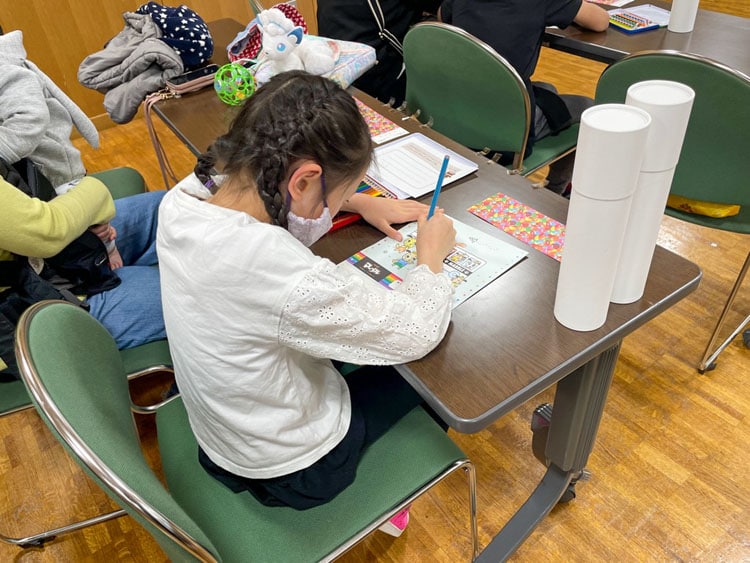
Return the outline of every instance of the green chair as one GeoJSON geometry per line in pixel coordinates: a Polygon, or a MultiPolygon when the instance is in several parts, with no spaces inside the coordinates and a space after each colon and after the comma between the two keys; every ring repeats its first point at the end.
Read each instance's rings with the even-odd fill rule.
{"type": "Polygon", "coordinates": [[[90,176],[96,177],[106,185],[113,199],[117,199],[145,192],[146,188],[145,182],[141,174],[135,169],[128,167],[119,167],[107,170],[90,174],[90,176]]]}
{"type": "Polygon", "coordinates": [[[575,150],[579,125],[574,125],[553,136],[546,137],[535,142],[531,154],[527,156],[532,110],[528,92],[518,72],[490,46],[458,27],[434,22],[423,22],[410,29],[403,42],[407,78],[406,93],[406,109],[424,123],[464,146],[491,151],[509,152],[515,154],[509,171],[526,176],[575,150]]]}
{"type": "MultiPolygon", "coordinates": [[[[167,341],[161,340],[119,352],[129,381],[155,372],[171,371],[172,362],[167,341]]],[[[145,192],[145,182],[140,173],[130,167],[121,167],[91,174],[106,184],[114,199],[145,192]]],[[[38,547],[60,535],[67,533],[123,515],[122,510],[51,530],[20,538],[14,538],[0,534],[0,541],[24,547],[38,547]]],[[[31,400],[21,380],[0,382],[0,416],[7,416],[32,407],[31,400]]],[[[138,412],[146,413],[154,409],[155,405],[133,405],[138,412]]]]}
{"type": "Polygon", "coordinates": [[[470,508],[473,557],[477,553],[474,468],[461,451],[420,407],[413,410],[366,451],[353,484],[329,503],[306,511],[260,505],[249,493],[235,494],[207,474],[197,461],[197,447],[180,397],[158,408],[156,429],[168,491],[144,459],[133,423],[127,386],[113,339],[97,321],[75,306],[57,300],[34,304],[22,317],[17,334],[17,352],[22,375],[40,415],[76,460],[86,469],[105,491],[152,534],[173,561],[284,562],[329,560],[338,556],[432,486],[457,469],[465,469],[470,485],[470,508]]]}
{"type": "MultiPolygon", "coordinates": [[[[695,55],[672,51],[647,51],[628,56],[610,65],[601,75],[596,89],[596,103],[621,103],[625,101],[627,88],[636,82],[655,79],[676,81],[690,86],[696,93],[692,111],[680,157],[671,187],[671,193],[700,201],[741,205],[740,214],[731,217],[715,218],[685,212],[667,207],[664,213],[687,222],[716,229],[746,234],[750,233],[750,94],[750,77],[714,61],[695,55]]],[[[707,345],[698,368],[700,374],[715,367],[715,360],[721,352],[750,322],[749,314],[721,345],[714,347],[750,265],[750,253],[748,253],[707,345]]]]}

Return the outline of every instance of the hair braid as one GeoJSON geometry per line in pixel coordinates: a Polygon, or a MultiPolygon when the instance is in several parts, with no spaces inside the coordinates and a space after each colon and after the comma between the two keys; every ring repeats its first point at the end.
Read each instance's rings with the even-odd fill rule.
{"type": "Polygon", "coordinates": [[[287,180],[294,163],[302,159],[315,160],[323,169],[329,186],[335,186],[350,180],[368,165],[372,154],[372,143],[367,126],[360,114],[352,97],[330,80],[300,71],[290,71],[275,76],[249,99],[232,123],[228,133],[217,139],[199,160],[194,172],[206,184],[211,168],[223,162],[223,173],[230,175],[242,175],[254,184],[273,223],[286,228],[287,206],[282,187],[287,180]]]}

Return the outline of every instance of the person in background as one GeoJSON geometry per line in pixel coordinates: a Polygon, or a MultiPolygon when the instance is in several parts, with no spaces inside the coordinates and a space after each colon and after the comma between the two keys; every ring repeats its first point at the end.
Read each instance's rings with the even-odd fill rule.
{"type": "MultiPolygon", "coordinates": [[[[69,139],[74,125],[92,146],[98,147],[98,134],[94,125],[78,106],[35,65],[27,59],[21,31],[13,31],[0,36],[0,157],[9,165],[28,157],[61,194],[49,201],[32,198],[5,179],[0,178],[0,273],[15,271],[9,264],[18,257],[29,257],[28,263],[39,274],[46,259],[56,255],[89,228],[107,247],[111,267],[116,268],[120,283],[115,287],[87,297],[90,313],[105,326],[114,337],[119,348],[131,348],[151,341],[165,338],[160,292],[155,246],[156,226],[159,205],[165,192],[149,192],[113,201],[108,188],[96,178],[88,177],[79,152],[69,139]]],[[[16,287],[17,276],[0,275],[0,380],[18,376],[13,350],[14,325],[24,308],[31,305],[23,287],[16,287]]]]}
{"type": "MultiPolygon", "coordinates": [[[[85,230],[97,224],[92,230],[101,238],[109,236],[101,225],[109,224],[118,231],[118,248],[124,265],[116,270],[120,282],[118,286],[87,297],[90,313],[109,330],[121,350],[165,338],[158,268],[153,267],[156,263],[155,241],[158,206],[165,192],[150,192],[113,201],[107,187],[95,177],[84,177],[75,187],[47,202],[30,197],[10,183],[0,178],[0,273],[4,262],[12,261],[15,256],[31,257],[29,262],[41,266],[42,260],[57,254],[85,230]]],[[[23,310],[18,307],[30,305],[18,297],[18,289],[0,284],[0,381],[6,369],[11,376],[16,373],[13,352],[13,324],[23,310]]]]}
{"type": "MultiPolygon", "coordinates": [[[[17,30],[4,35],[0,32],[0,157],[10,164],[27,157],[38,166],[42,173],[52,184],[58,194],[63,193],[84,176],[86,172],[78,150],[69,139],[74,125],[91,147],[97,148],[99,144],[98,132],[87,115],[43,72],[32,62],[27,59],[21,30],[17,30]]],[[[115,242],[116,230],[108,224],[98,226],[110,258],[110,264],[113,269],[121,267],[123,263],[115,242]]]]}
{"type": "MultiPolygon", "coordinates": [[[[609,24],[609,15],[604,9],[585,0],[444,0],[440,8],[440,18],[443,22],[460,27],[491,46],[515,68],[525,82],[531,99],[533,116],[529,142],[533,150],[533,141],[555,134],[579,121],[584,110],[593,105],[593,100],[583,96],[558,94],[554,86],[548,83],[532,82],[531,78],[535,71],[541,49],[543,34],[546,26],[557,26],[563,28],[573,24],[595,31],[605,31],[609,24]]],[[[547,181],[547,188],[559,194],[565,194],[569,189],[575,155],[571,153],[551,165],[547,181]]]]}
{"type": "Polygon", "coordinates": [[[377,64],[355,82],[354,86],[386,103],[392,99],[397,107],[404,101],[406,84],[401,44],[406,33],[411,26],[419,21],[429,17],[434,18],[440,4],[439,0],[318,0],[317,5],[318,34],[325,37],[358,42],[368,44],[376,49],[377,64]]]}
{"type": "MultiPolygon", "coordinates": [[[[236,492],[250,491],[262,504],[307,509],[327,502],[353,482],[362,452],[406,413],[422,404],[421,399],[390,365],[416,360],[431,351],[444,337],[451,315],[452,288],[441,262],[456,242],[453,222],[440,211],[427,220],[428,207],[412,200],[393,200],[354,193],[372,158],[373,146],[367,126],[350,94],[328,79],[298,71],[277,74],[248,99],[226,133],[201,156],[195,171],[169,191],[161,205],[157,238],[165,321],[179,389],[199,446],[199,460],[207,472],[236,492]],[[401,238],[390,224],[419,220],[418,266],[392,291],[377,285],[346,263],[337,265],[307,249],[331,228],[331,217],[340,210],[353,211],[393,238],[401,238]],[[343,377],[331,360],[365,365],[343,377]],[[211,175],[214,166],[222,176],[211,175]]],[[[409,521],[407,509],[397,514],[383,530],[398,536],[409,521]]]]}

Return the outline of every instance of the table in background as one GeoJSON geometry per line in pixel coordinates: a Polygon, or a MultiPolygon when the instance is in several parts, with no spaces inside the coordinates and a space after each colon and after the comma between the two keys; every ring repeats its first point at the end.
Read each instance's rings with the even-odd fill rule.
{"type": "MultiPolygon", "coordinates": [[[[477,173],[444,188],[439,202],[450,216],[529,252],[529,256],[455,309],[446,336],[439,346],[424,358],[396,368],[452,428],[465,433],[476,432],[556,383],[557,387],[545,454],[548,470],[532,495],[483,551],[478,560],[496,562],[511,555],[567,490],[572,480],[584,469],[593,445],[616,364],[621,339],[696,289],[702,274],[696,265],[661,247],[657,247],[643,298],[629,305],[611,305],[604,327],[587,333],[569,330],[554,320],[553,309],[559,262],[529,247],[468,212],[466,208],[500,191],[559,221],[565,222],[568,201],[546,190],[533,190],[528,179],[508,175],[505,169],[409,119],[404,122],[400,113],[359,92],[354,92],[359,99],[409,130],[418,130],[480,164],[477,173]]],[[[164,100],[154,105],[154,110],[195,153],[203,151],[215,137],[225,132],[236,110],[221,103],[210,88],[178,99],[164,100]]],[[[312,248],[318,254],[339,262],[383,237],[382,233],[362,222],[331,232],[312,248]]]]}
{"type": "MultiPolygon", "coordinates": [[[[634,34],[626,34],[610,27],[604,32],[589,31],[573,24],[564,29],[548,27],[544,35],[544,42],[551,48],[563,51],[609,64],[631,53],[652,50],[672,50],[695,54],[715,60],[743,73],[750,75],[750,19],[706,10],[699,9],[693,31],[689,33],[676,33],[668,31],[666,27],[634,34]]],[[[670,10],[670,4],[656,0],[637,0],[623,7],[627,9],[642,4],[651,4],[670,10]]],[[[601,6],[613,10],[613,6],[601,6]]]]}

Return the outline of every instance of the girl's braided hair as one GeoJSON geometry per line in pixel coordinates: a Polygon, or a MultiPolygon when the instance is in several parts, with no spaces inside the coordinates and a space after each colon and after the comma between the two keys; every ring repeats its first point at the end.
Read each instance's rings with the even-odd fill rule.
{"type": "Polygon", "coordinates": [[[286,203],[279,188],[288,177],[292,164],[301,159],[311,159],[323,168],[327,185],[334,187],[346,182],[352,182],[368,166],[372,156],[372,141],[366,124],[351,95],[329,79],[299,71],[289,71],[274,76],[247,101],[231,124],[228,133],[218,138],[199,159],[194,171],[204,185],[212,185],[210,176],[212,169],[220,162],[224,175],[242,175],[253,180],[273,224],[286,227],[286,203]]]}

